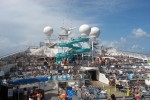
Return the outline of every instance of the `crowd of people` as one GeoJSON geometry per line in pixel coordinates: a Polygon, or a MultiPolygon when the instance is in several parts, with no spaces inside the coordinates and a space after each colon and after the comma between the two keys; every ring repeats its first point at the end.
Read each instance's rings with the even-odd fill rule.
{"type": "MultiPolygon", "coordinates": [[[[77,78],[77,80],[79,76],[80,78],[78,69],[79,71],[80,66],[93,67],[100,67],[104,66],[107,68],[101,68],[104,69],[99,71],[103,73],[107,76],[111,76],[112,77],[108,77],[110,82],[109,84],[112,86],[119,85],[125,86],[129,86],[130,94],[131,95],[137,99],[137,100],[143,96],[144,95],[140,93],[140,86],[146,86],[143,84],[139,84],[136,82],[134,82],[138,84],[133,84],[131,85],[129,84],[125,85],[121,84],[120,80],[124,79],[125,80],[130,80],[128,77],[130,73],[128,72],[131,66],[136,64],[140,64],[137,59],[132,59],[128,57],[114,57],[112,58],[100,56],[98,57],[93,59],[93,61],[85,60],[80,57],[77,59],[78,58],[69,59],[63,58],[59,64],[57,63],[57,59],[55,58],[45,58],[41,59],[40,57],[31,57],[29,61],[26,56],[23,60],[21,56],[21,58],[16,60],[17,64],[17,71],[22,73],[22,78],[33,77],[41,76],[44,75],[51,76],[51,80],[53,76],[68,74],[73,76],[77,78]],[[28,65],[20,63],[21,62],[30,62],[28,65]],[[135,87],[130,87],[133,85],[135,87]],[[125,65],[129,64],[128,65],[128,66],[125,65]],[[72,66],[74,67],[69,67],[72,66]]],[[[132,67],[132,73],[135,79],[136,79],[143,75],[143,77],[146,76],[146,72],[147,74],[150,70],[148,69],[139,68],[139,65],[138,68],[134,69],[134,71],[132,67]]],[[[38,92],[36,93],[30,93],[29,96],[32,100],[33,96],[37,98],[41,96],[40,95],[38,92]]],[[[20,74],[16,73],[18,74],[11,73],[10,77],[12,78],[17,77],[15,78],[20,78],[20,74]]],[[[113,93],[109,99],[110,100],[114,100],[115,96],[113,93]]],[[[141,61],[140,59],[139,61],[141,61]]]]}

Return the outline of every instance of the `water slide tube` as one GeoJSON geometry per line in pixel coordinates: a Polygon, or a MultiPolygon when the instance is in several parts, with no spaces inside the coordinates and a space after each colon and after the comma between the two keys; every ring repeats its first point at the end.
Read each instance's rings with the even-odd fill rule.
{"type": "Polygon", "coordinates": [[[64,47],[66,47],[74,49],[74,51],[70,51],[65,53],[57,53],[57,58],[68,58],[73,55],[76,54],[80,54],[86,52],[90,52],[90,48],[85,48],[74,46],[73,45],[73,44],[81,42],[88,42],[89,40],[89,38],[76,38],[78,39],[73,38],[71,42],[65,43],[57,43],[57,46],[64,47]]]}

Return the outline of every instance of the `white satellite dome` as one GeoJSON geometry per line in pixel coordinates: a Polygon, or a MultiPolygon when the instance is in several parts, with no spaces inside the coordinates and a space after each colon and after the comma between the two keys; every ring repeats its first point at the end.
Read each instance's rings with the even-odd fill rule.
{"type": "Polygon", "coordinates": [[[53,32],[53,28],[49,26],[46,26],[43,31],[47,37],[50,37],[53,32]]]}
{"type": "Polygon", "coordinates": [[[93,27],[91,28],[90,37],[95,37],[93,38],[99,37],[100,33],[100,29],[97,27],[93,27]]]}
{"type": "Polygon", "coordinates": [[[91,31],[91,27],[89,25],[85,24],[84,24],[80,26],[79,31],[81,34],[81,36],[88,36],[89,35],[91,31]]]}

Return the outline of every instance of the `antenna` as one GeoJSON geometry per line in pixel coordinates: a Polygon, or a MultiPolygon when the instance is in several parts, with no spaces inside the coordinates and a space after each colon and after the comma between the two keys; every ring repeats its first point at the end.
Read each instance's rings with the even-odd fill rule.
{"type": "Polygon", "coordinates": [[[69,28],[68,29],[64,27],[60,27],[61,29],[65,31],[65,35],[70,35],[71,34],[71,30],[75,29],[77,27],[69,28]]]}

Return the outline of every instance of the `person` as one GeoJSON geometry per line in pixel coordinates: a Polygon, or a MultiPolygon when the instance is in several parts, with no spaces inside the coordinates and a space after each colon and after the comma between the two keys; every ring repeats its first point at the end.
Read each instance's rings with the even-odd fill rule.
{"type": "Polygon", "coordinates": [[[24,88],[24,94],[23,92],[24,96],[24,100],[28,100],[27,99],[28,92],[26,88],[24,88]]]}
{"type": "Polygon", "coordinates": [[[125,96],[123,96],[122,100],[126,100],[125,96]]]}
{"type": "Polygon", "coordinates": [[[41,100],[41,95],[38,91],[36,95],[37,99],[37,100],[41,100]]]}
{"type": "Polygon", "coordinates": [[[108,96],[106,96],[107,100],[111,100],[112,99],[108,96]]]}
{"type": "Polygon", "coordinates": [[[143,94],[141,97],[142,100],[145,100],[145,98],[143,94]]]}
{"type": "Polygon", "coordinates": [[[79,90],[77,92],[77,96],[80,100],[82,97],[81,92],[83,91],[79,90]]]}
{"type": "Polygon", "coordinates": [[[77,94],[78,88],[78,83],[76,81],[74,85],[75,89],[75,94],[77,94]]]}
{"type": "Polygon", "coordinates": [[[135,96],[136,100],[140,100],[141,96],[140,96],[139,92],[136,92],[135,96]]]}
{"type": "Polygon", "coordinates": [[[109,99],[108,97],[107,100],[116,100],[116,98],[114,94],[112,94],[109,99]]]}
{"type": "Polygon", "coordinates": [[[29,100],[33,100],[32,95],[29,95],[29,100]]]}
{"type": "Polygon", "coordinates": [[[116,100],[116,98],[114,94],[111,95],[111,100],[116,100]]]}

